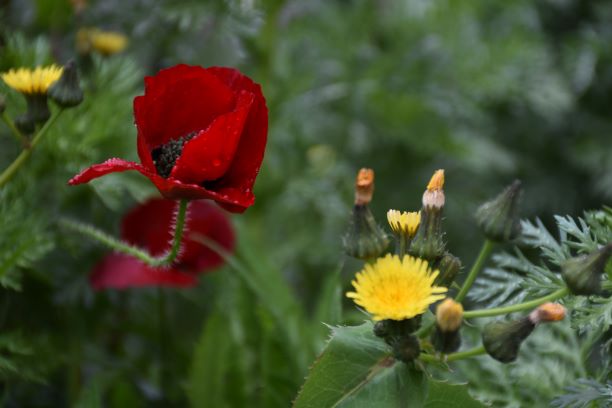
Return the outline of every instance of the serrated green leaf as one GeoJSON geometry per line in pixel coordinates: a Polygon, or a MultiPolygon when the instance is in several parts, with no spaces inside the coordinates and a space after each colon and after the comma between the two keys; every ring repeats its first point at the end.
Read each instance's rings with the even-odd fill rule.
{"type": "Polygon", "coordinates": [[[427,381],[424,374],[416,369],[394,359],[389,355],[388,348],[384,342],[373,335],[371,322],[355,327],[332,327],[332,336],[328,344],[313,366],[306,381],[294,403],[294,408],[341,407],[345,408],[366,407],[392,408],[399,407],[423,407],[427,393],[427,381]]]}

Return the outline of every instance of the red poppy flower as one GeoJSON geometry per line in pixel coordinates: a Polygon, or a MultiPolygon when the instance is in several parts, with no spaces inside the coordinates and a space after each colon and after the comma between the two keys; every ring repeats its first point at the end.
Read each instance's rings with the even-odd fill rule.
{"type": "MultiPolygon", "coordinates": [[[[114,253],[107,256],[95,267],[90,278],[93,288],[97,290],[108,288],[124,289],[129,287],[160,286],[189,287],[197,284],[197,274],[208,271],[222,264],[223,260],[219,255],[192,239],[194,233],[209,237],[230,252],[234,247],[234,233],[229,220],[223,211],[205,201],[192,201],[189,206],[180,255],[170,268],[153,268],[135,258],[124,254],[114,253]]],[[[151,255],[160,256],[170,249],[174,214],[177,205],[176,201],[156,198],[134,208],[122,219],[121,236],[124,241],[147,250],[151,255]]]]}
{"type": "Polygon", "coordinates": [[[164,197],[171,199],[212,199],[231,212],[242,212],[254,203],[253,185],[260,168],[266,144],[268,123],[268,112],[260,86],[235,69],[220,67],[204,68],[196,66],[178,65],[161,71],[155,76],[145,78],[145,94],[134,99],[134,115],[138,132],[137,145],[140,164],[116,158],[91,166],[70,180],[71,185],[81,184],[110,173],[137,170],[152,181],[164,197]]]}

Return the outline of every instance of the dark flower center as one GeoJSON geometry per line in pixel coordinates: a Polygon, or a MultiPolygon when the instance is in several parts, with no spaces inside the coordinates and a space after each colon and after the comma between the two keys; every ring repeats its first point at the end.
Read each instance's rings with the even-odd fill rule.
{"type": "Polygon", "coordinates": [[[164,178],[168,178],[178,158],[182,153],[184,144],[193,138],[198,132],[192,132],[177,139],[172,140],[156,148],[152,152],[152,156],[153,162],[159,175],[164,178]]]}

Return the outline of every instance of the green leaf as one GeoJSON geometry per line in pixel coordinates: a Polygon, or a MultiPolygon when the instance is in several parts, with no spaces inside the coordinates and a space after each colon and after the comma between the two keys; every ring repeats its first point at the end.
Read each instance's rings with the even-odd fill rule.
{"type": "Polygon", "coordinates": [[[230,345],[227,338],[227,323],[225,317],[218,313],[213,313],[207,320],[195,349],[188,389],[188,396],[193,407],[202,407],[209,406],[220,407],[225,406],[224,395],[226,388],[225,377],[228,371],[227,355],[230,345]]]}
{"type": "Polygon", "coordinates": [[[443,382],[433,381],[429,381],[429,393],[425,404],[425,408],[446,408],[452,406],[466,408],[477,408],[484,407],[484,405],[470,396],[467,390],[468,388],[467,384],[451,384],[443,382]]]}
{"type": "Polygon", "coordinates": [[[357,327],[332,327],[332,336],[327,346],[313,366],[307,380],[294,403],[294,408],[341,407],[345,408],[366,407],[423,407],[427,393],[427,381],[424,374],[416,369],[394,359],[389,355],[387,345],[373,335],[371,322],[357,327]]]}

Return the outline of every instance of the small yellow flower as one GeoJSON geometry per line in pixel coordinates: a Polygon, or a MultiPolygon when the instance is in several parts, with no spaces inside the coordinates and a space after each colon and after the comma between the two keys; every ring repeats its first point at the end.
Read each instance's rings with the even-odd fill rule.
{"type": "Polygon", "coordinates": [[[34,69],[24,68],[12,69],[5,73],[1,74],[2,79],[8,86],[25,95],[45,95],[51,85],[59,79],[62,73],[63,68],[55,65],[51,65],[46,67],[39,66],[34,69]]]}
{"type": "Polygon", "coordinates": [[[87,54],[93,49],[106,56],[118,53],[122,51],[127,47],[128,39],[125,35],[117,32],[105,31],[95,28],[82,28],[77,32],[76,41],[77,50],[83,54],[87,54]]]}
{"type": "Polygon", "coordinates": [[[412,318],[425,312],[429,305],[444,297],[443,293],[447,292],[447,288],[435,286],[433,283],[439,272],[430,270],[427,261],[406,255],[402,260],[396,255],[388,255],[378,259],[373,265],[367,264],[363,270],[356,274],[356,279],[351,282],[356,292],[348,292],[346,297],[353,298],[355,303],[373,315],[373,320],[377,321],[386,319],[401,320],[412,318]]]}
{"type": "Polygon", "coordinates": [[[421,218],[420,212],[400,212],[400,211],[391,209],[387,213],[387,219],[389,224],[391,228],[396,234],[406,236],[410,238],[414,237],[419,226],[421,218]]]}
{"type": "Polygon", "coordinates": [[[92,30],[89,34],[89,39],[93,48],[100,53],[107,56],[121,52],[127,47],[128,39],[125,35],[117,32],[109,32],[97,30],[92,30]]]}

